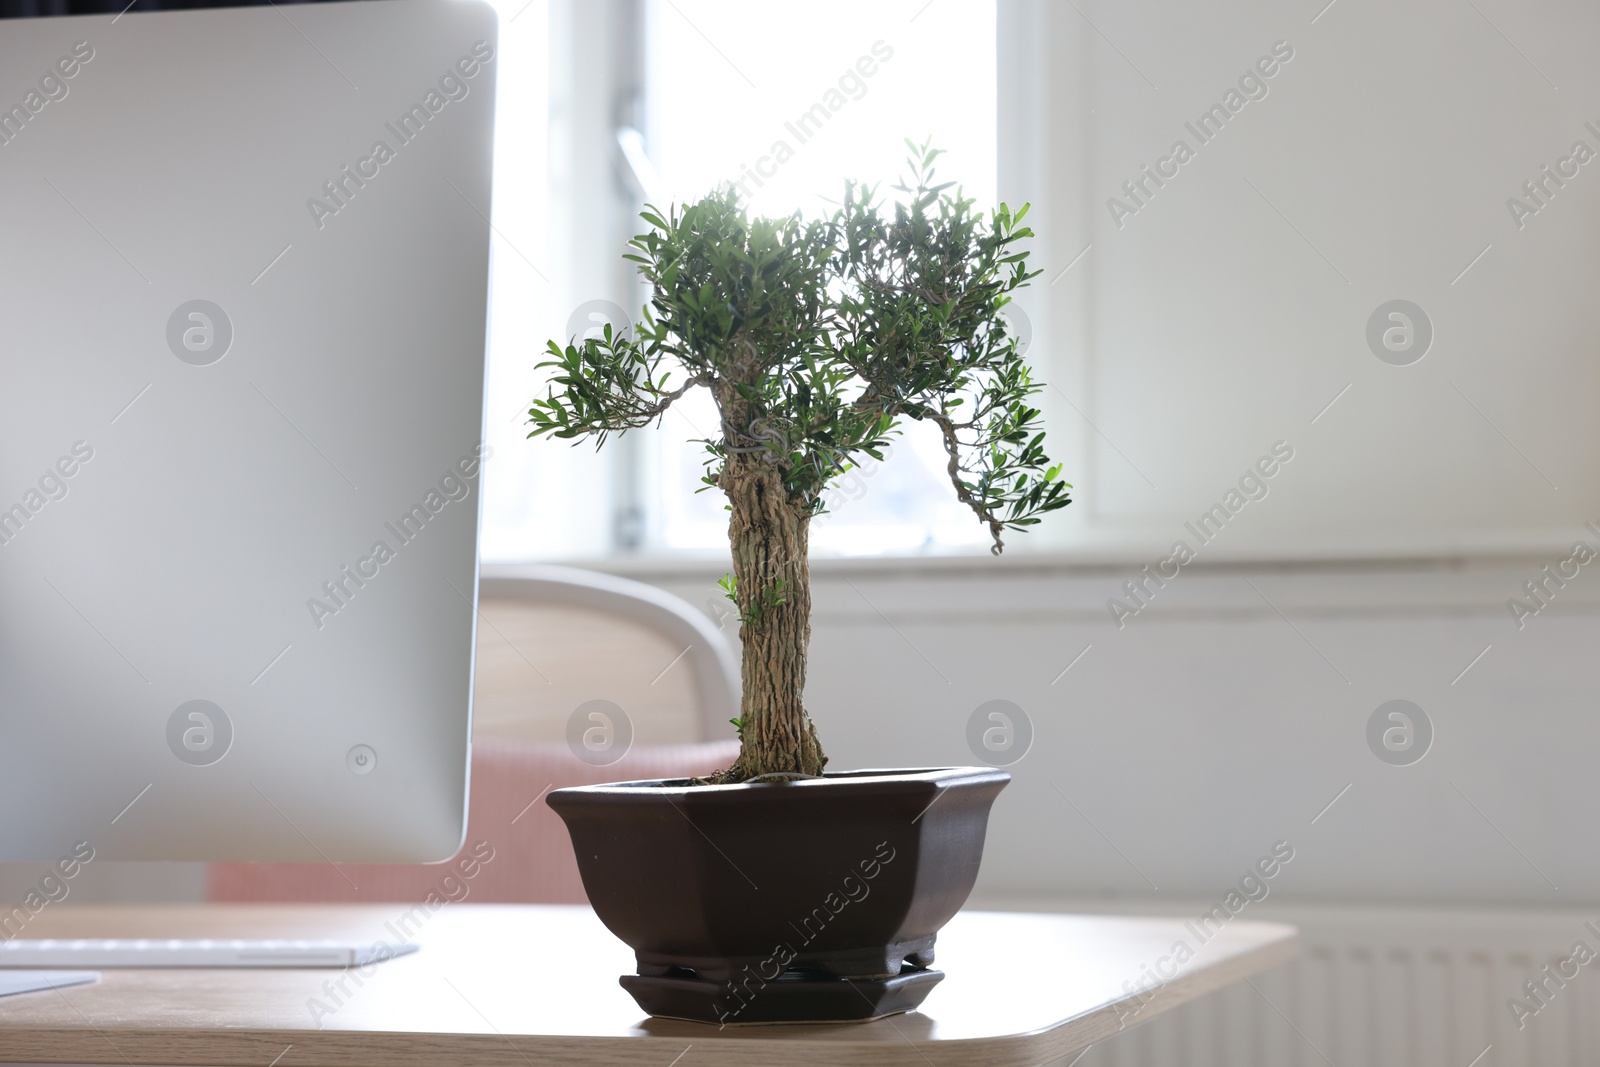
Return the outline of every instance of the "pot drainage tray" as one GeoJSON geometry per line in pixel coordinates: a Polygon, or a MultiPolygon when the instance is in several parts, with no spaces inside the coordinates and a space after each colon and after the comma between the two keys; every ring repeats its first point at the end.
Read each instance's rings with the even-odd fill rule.
{"type": "Polygon", "coordinates": [[[725,983],[689,976],[622,975],[618,981],[651,1016],[728,1025],[815,1022],[865,1021],[916,1009],[944,975],[942,971],[907,969],[898,975],[879,979],[777,979],[748,991],[725,983]]]}

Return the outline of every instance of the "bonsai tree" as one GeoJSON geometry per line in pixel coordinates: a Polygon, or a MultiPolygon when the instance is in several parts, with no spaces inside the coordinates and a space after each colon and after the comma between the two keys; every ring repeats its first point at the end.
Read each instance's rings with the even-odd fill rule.
{"type": "Polygon", "coordinates": [[[653,297],[633,338],[607,326],[601,337],[549,346],[550,390],[530,408],[531,435],[595,439],[656,423],[673,403],[697,387],[709,390],[720,413],[720,434],[707,441],[706,484],[727,494],[733,573],[719,583],[737,608],[742,651],[741,754],[715,781],[736,782],[767,775],[820,775],[827,760],[803,703],[810,625],[808,523],[823,510],[823,489],[864,455],[877,459],[905,419],[931,423],[942,438],[953,492],[989,530],[998,555],[1007,529],[1022,530],[1071,501],[1047,456],[1032,395],[1039,390],[1002,312],[1014,291],[1034,276],[1020,243],[1033,234],[1004,203],[985,216],[950,183],[934,184],[937,150],[909,144],[911,175],[895,188],[905,195],[887,211],[873,187],[847,183],[841,205],[825,220],[748,218],[731,184],[691,205],[641,213],[650,230],[632,240],[630,258],[653,286],[653,297]]]}

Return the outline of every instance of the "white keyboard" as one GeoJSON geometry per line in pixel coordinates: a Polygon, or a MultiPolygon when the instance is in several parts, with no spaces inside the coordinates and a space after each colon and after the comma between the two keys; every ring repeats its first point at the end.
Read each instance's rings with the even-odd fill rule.
{"type": "Polygon", "coordinates": [[[325,940],[71,939],[15,939],[0,943],[0,968],[152,968],[175,967],[223,968],[344,968],[363,966],[416,951],[417,944],[377,945],[325,940]]]}

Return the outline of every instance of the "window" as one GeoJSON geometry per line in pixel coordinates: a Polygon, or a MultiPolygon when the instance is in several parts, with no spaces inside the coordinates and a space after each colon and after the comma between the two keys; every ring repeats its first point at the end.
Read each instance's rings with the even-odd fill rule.
{"type": "MultiPolygon", "coordinates": [[[[1275,8],[1230,20],[1178,8],[1153,21],[1134,8],[1100,5],[1091,24],[1069,4],[959,2],[760,4],[715,0],[505,0],[490,411],[495,458],[486,470],[484,555],[492,561],[637,553],[721,555],[723,506],[715,491],[695,494],[712,410],[703,398],[674,410],[661,427],[593,448],[524,440],[521,423],[543,339],[590,326],[572,312],[597,300],[636,310],[648,296],[620,259],[643,199],[692,198],[724,178],[743,184],[757,212],[822,212],[846,176],[893,181],[904,136],[930,137],[949,150],[948,169],[981,201],[1031,202],[1038,280],[1022,293],[1054,456],[1065,462],[1076,503],[1013,548],[1141,560],[1162,558],[1178,540],[1210,558],[1431,556],[1556,550],[1600,514],[1600,439],[1593,346],[1600,261],[1589,255],[1600,207],[1571,173],[1537,213],[1506,211],[1528,180],[1593,133],[1575,125],[1537,72],[1487,79],[1457,51],[1379,68],[1356,80],[1321,53],[1338,20],[1292,25],[1275,8]],[[1403,366],[1373,348],[1368,325],[1396,300],[1422,308],[1433,331],[1427,357],[1403,366]],[[1392,175],[1403,169],[1426,195],[1396,196],[1392,175]],[[1208,514],[1226,531],[1201,537],[1188,528],[1208,514]],[[1258,488],[1258,464],[1280,470],[1258,488]]],[[[937,447],[910,428],[885,464],[851,472],[812,531],[821,556],[983,551],[982,531],[949,496],[937,447]]]]}
{"type": "Polygon", "coordinates": [[[554,190],[552,151],[551,5],[545,0],[492,0],[500,17],[496,113],[489,361],[485,434],[494,453],[484,470],[482,553],[487,561],[580,555],[579,545],[605,540],[608,499],[603,465],[592,454],[547,443],[537,448],[525,440],[525,411],[537,388],[536,362],[544,339],[559,336],[563,327],[558,308],[566,299],[550,207],[554,190]]]}
{"type": "MultiPolygon", "coordinates": [[[[664,2],[653,9],[648,57],[649,119],[662,196],[682,203],[731,178],[746,193],[752,213],[821,215],[830,210],[847,178],[891,186],[903,168],[906,138],[932,140],[947,151],[945,171],[982,205],[996,200],[994,3],[871,5],[835,0],[798,7],[723,0],[690,4],[664,2]]],[[[913,425],[881,464],[871,461],[843,476],[828,496],[828,513],[813,522],[812,543],[817,552],[857,555],[983,544],[986,532],[954,498],[944,472],[945,458],[937,438],[913,425]]],[[[647,481],[657,489],[645,510],[656,518],[654,547],[670,550],[721,548],[727,526],[720,493],[693,493],[702,472],[703,440],[716,425],[714,404],[702,394],[667,417],[650,450],[662,476],[647,481]]]]}
{"type": "MultiPolygon", "coordinates": [[[[720,492],[700,492],[705,438],[716,430],[715,406],[702,394],[675,405],[661,426],[610,440],[602,453],[549,440],[524,441],[520,415],[537,386],[532,367],[545,339],[588,329],[592,320],[560,311],[612,302],[635,314],[648,295],[619,260],[642,200],[683,202],[729,179],[740,185],[756,214],[825,213],[848,177],[890,187],[902,171],[906,137],[947,149],[944,171],[985,207],[996,200],[996,9],[992,2],[863,4],[834,0],[799,5],[693,0],[581,5],[535,0],[519,14],[514,0],[502,10],[503,54],[496,171],[496,240],[490,415],[495,458],[486,470],[484,552],[486,560],[582,557],[620,552],[713,554],[726,550],[726,519],[720,492]],[[550,92],[535,89],[541,45],[551,50],[550,92]]],[[[840,479],[811,534],[817,553],[855,555],[983,548],[985,531],[952,496],[938,439],[910,427],[881,464],[870,462],[840,479]]]]}

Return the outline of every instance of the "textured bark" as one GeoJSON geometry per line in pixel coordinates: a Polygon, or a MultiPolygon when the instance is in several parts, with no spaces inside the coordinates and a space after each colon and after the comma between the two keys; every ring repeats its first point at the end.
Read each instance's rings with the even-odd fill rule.
{"type": "Polygon", "coordinates": [[[774,773],[821,774],[826,760],[803,702],[810,628],[810,595],[807,556],[810,516],[789,501],[779,470],[766,460],[768,453],[754,452],[727,456],[720,482],[731,504],[730,531],[742,646],[741,755],[725,777],[733,781],[774,773]]]}

